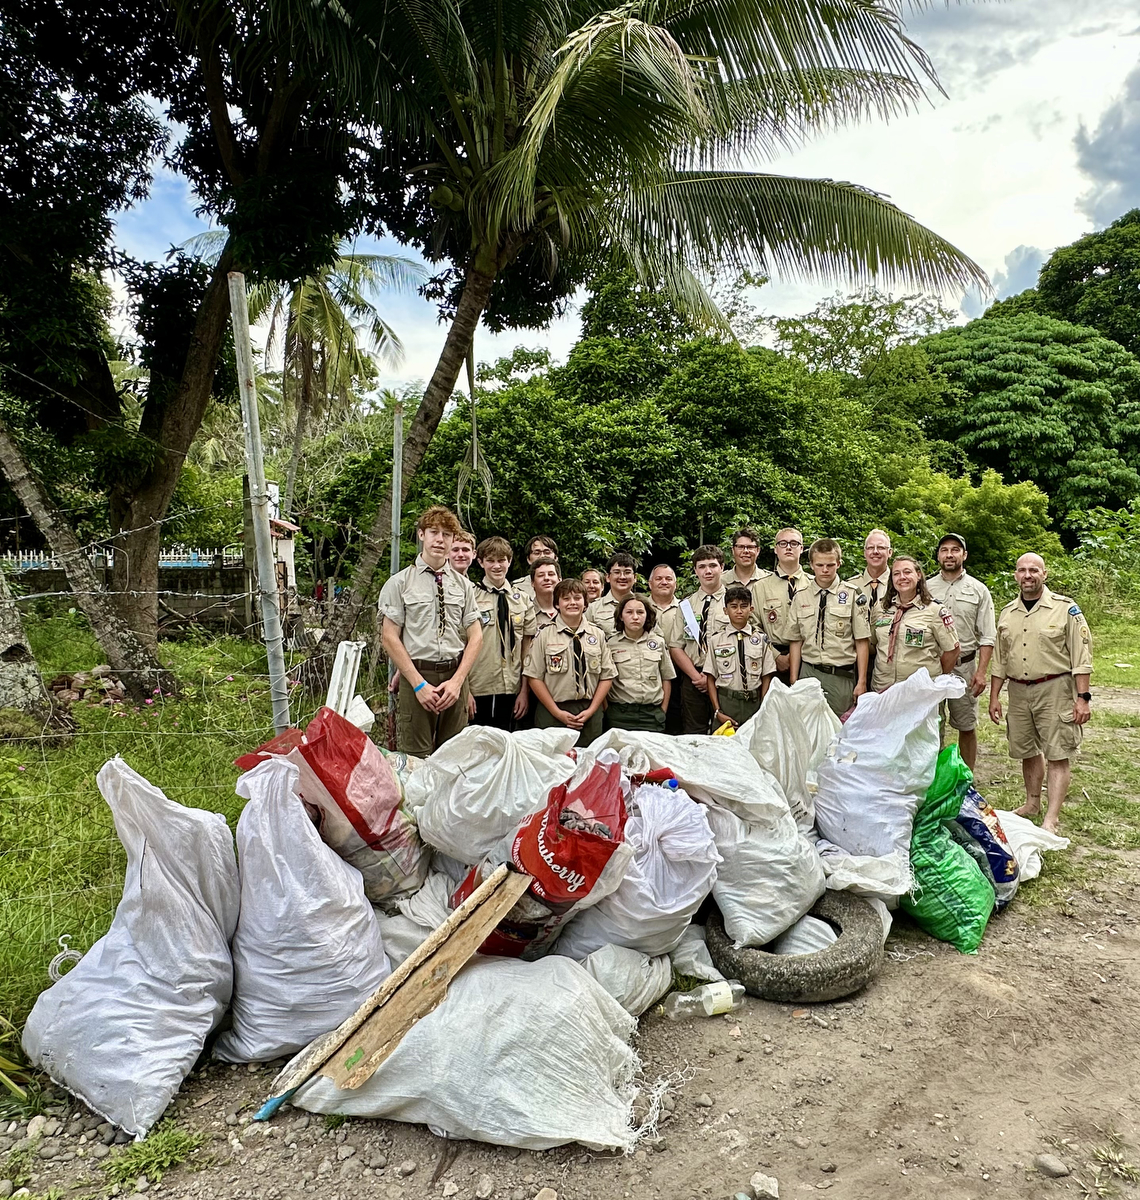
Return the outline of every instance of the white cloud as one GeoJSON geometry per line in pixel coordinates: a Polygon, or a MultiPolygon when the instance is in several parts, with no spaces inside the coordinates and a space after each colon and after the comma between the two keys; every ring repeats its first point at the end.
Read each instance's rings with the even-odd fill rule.
{"type": "Polygon", "coordinates": [[[1102,112],[1094,132],[1090,133],[1082,122],[1075,138],[1078,166],[1092,180],[1093,186],[1080,200],[1080,208],[1094,223],[1097,228],[1103,228],[1125,212],[1140,205],[1140,64],[1127,76],[1122,94],[1102,112]]]}

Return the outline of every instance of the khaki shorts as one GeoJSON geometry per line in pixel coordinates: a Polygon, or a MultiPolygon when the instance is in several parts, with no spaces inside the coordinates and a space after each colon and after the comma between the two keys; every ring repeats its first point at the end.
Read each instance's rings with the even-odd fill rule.
{"type": "Polygon", "coordinates": [[[969,688],[977,667],[977,657],[975,652],[975,657],[965,664],[959,662],[955,667],[953,673],[966,682],[967,691],[963,697],[946,700],[950,727],[960,732],[976,730],[978,720],[978,697],[973,697],[970,693],[969,688]]]}
{"type": "Polygon", "coordinates": [[[1012,680],[1008,680],[1007,732],[1010,758],[1025,760],[1043,753],[1047,761],[1061,761],[1075,757],[1079,751],[1083,729],[1073,721],[1075,685],[1072,675],[1065,675],[1039,684],[1025,685],[1012,680]]]}

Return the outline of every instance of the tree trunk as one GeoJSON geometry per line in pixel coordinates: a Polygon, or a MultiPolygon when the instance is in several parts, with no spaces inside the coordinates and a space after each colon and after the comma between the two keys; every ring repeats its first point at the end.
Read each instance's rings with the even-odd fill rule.
{"type": "Polygon", "coordinates": [[[168,693],[176,690],[176,678],[123,621],[98,581],[93,568],[70,527],[55,509],[42,484],[32,473],[4,423],[0,420],[0,467],[14,492],[33,519],[56,557],[61,561],[77,603],[87,616],[113,670],[133,697],[140,699],[153,695],[156,688],[168,693]]]}
{"type": "MultiPolygon", "coordinates": [[[[470,268],[467,273],[463,291],[440,357],[406,436],[403,453],[402,496],[405,496],[451,397],[480,318],[488,301],[494,280],[493,274],[470,268]]],[[[390,540],[391,520],[391,496],[389,491],[362,543],[361,555],[350,586],[338,598],[324,636],[302,665],[299,679],[314,694],[326,688],[339,642],[351,638],[359,617],[370,597],[374,575],[390,540]]]]}
{"type": "Polygon", "coordinates": [[[210,397],[217,358],[224,338],[229,313],[227,275],[232,266],[232,252],[227,241],[201,303],[178,387],[162,404],[145,405],[141,433],[159,445],[154,462],[138,482],[113,483],[110,494],[114,554],[112,589],[120,617],[152,652],[157,645],[159,554],[162,540],[161,527],[179,479],[183,463],[200,426],[210,397]]]}
{"type": "Polygon", "coordinates": [[[73,731],[73,724],[53,702],[28,643],[17,604],[9,588],[4,573],[0,570],[0,739],[31,739],[59,742],[73,731]]]}
{"type": "Polygon", "coordinates": [[[302,453],[305,434],[312,403],[313,350],[311,341],[303,340],[300,347],[301,385],[291,458],[288,469],[285,494],[281,514],[284,519],[292,520],[292,506],[297,474],[302,453]]]}

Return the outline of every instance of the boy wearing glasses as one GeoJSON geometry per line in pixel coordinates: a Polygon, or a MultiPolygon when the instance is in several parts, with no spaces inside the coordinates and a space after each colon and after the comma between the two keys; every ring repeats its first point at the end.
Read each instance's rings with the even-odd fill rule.
{"type": "Polygon", "coordinates": [[[759,550],[759,536],[752,527],[744,527],[732,535],[732,556],[734,561],[733,572],[724,578],[726,586],[740,585],[749,589],[755,583],[769,576],[771,572],[757,567],[756,562],[759,550]]]}
{"type": "Polygon", "coordinates": [[[751,586],[756,615],[771,644],[776,660],[778,678],[785,684],[790,684],[790,644],[795,634],[792,605],[798,592],[807,588],[810,582],[800,563],[804,545],[802,535],[798,529],[787,527],[778,531],[774,543],[776,570],[751,586]]]}

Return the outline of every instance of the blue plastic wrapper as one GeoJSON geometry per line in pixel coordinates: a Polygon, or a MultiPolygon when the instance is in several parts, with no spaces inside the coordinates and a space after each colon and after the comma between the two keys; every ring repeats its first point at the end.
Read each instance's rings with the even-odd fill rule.
{"type": "Polygon", "coordinates": [[[998,911],[1008,905],[1017,889],[1019,878],[1018,864],[995,811],[971,785],[965,793],[959,813],[954,822],[958,828],[954,833],[963,832],[982,853],[974,855],[989,880],[993,883],[998,911]]]}

